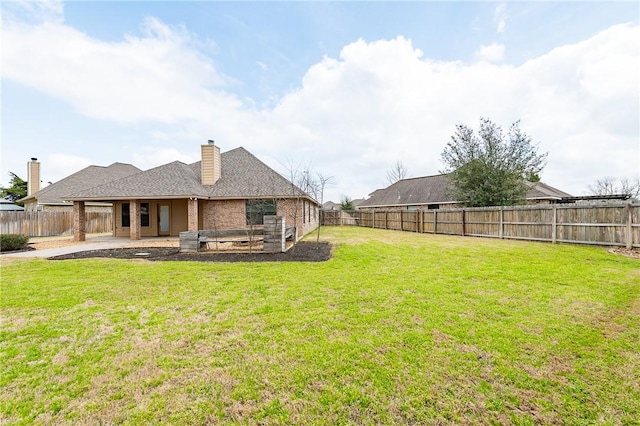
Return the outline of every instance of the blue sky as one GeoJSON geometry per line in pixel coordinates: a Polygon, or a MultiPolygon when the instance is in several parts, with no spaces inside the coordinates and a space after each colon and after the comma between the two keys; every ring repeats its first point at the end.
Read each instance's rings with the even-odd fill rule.
{"type": "Polygon", "coordinates": [[[409,176],[437,174],[443,167],[439,156],[458,122],[477,127],[479,116],[491,118],[506,127],[516,119],[550,157],[542,181],[574,194],[587,193],[587,185],[604,176],[631,177],[640,174],[639,110],[639,6],[632,2],[34,2],[2,2],[2,150],[0,183],[7,184],[9,170],[26,178],[26,162],[31,156],[41,159],[43,181],[56,181],[90,164],[107,165],[119,160],[145,169],[175,160],[198,161],[199,144],[214,138],[224,151],[243,145],[281,173],[300,163],[335,179],[325,198],[337,200],[344,194],[356,199],[386,185],[386,171],[399,159],[409,168],[409,176]]]}

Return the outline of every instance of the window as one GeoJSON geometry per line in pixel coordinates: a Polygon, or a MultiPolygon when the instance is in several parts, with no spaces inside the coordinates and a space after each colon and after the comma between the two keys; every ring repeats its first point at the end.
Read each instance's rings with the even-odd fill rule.
{"type": "Polygon", "coordinates": [[[408,207],[407,205],[407,210],[410,211],[416,211],[418,210],[418,206],[416,205],[409,205],[408,207]]]}
{"type": "Polygon", "coordinates": [[[122,227],[130,227],[130,204],[128,203],[122,203],[122,227]]]}
{"type": "MultiPolygon", "coordinates": [[[[140,223],[142,227],[150,227],[150,203],[140,203],[140,223]]],[[[122,213],[122,227],[130,227],[130,203],[122,203],[121,211],[122,213]]]]}
{"type": "Polygon", "coordinates": [[[141,226],[144,227],[149,227],[150,225],[150,207],[149,203],[141,203],[140,206],[140,218],[141,226]]]}
{"type": "Polygon", "coordinates": [[[429,204],[428,206],[428,210],[434,210],[439,209],[439,204],[429,204]]]}
{"type": "Polygon", "coordinates": [[[247,225],[262,225],[264,220],[264,215],[276,215],[276,206],[274,200],[246,200],[246,221],[247,225]]]}

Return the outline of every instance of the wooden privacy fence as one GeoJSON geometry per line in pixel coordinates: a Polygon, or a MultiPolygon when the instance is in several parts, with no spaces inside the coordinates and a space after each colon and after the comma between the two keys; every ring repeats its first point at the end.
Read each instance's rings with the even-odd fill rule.
{"type": "Polygon", "coordinates": [[[640,203],[627,204],[585,205],[576,204],[566,205],[548,205],[446,209],[418,211],[392,210],[323,211],[322,224],[328,226],[357,226],[424,233],[442,234],[542,241],[613,246],[640,247],[640,203]]]}
{"type": "MultiPolygon", "coordinates": [[[[73,233],[73,212],[69,211],[36,211],[32,212],[18,211],[5,211],[0,213],[0,233],[5,234],[20,234],[27,235],[31,237],[53,236],[73,233]]],[[[96,233],[109,232],[113,231],[112,213],[108,212],[86,212],[85,215],[86,220],[85,224],[87,233],[96,233]]]]}

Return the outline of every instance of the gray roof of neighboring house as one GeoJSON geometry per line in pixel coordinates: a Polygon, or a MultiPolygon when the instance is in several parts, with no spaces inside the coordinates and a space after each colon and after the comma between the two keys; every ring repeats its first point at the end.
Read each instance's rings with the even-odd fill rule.
{"type": "Polygon", "coordinates": [[[574,197],[570,194],[565,192],[544,183],[540,182],[526,182],[530,188],[527,194],[526,199],[557,199],[569,197],[574,197]]]}
{"type": "Polygon", "coordinates": [[[328,201],[322,204],[322,209],[327,210],[340,210],[341,206],[341,204],[340,203],[336,203],[332,201],[328,201]]]}
{"type": "MultiPolygon", "coordinates": [[[[328,201],[321,205],[324,210],[341,210],[341,203],[336,203],[332,201],[328,201]]],[[[354,207],[356,207],[366,200],[362,199],[355,199],[351,201],[354,207]]]]}
{"type": "Polygon", "coordinates": [[[28,202],[35,199],[40,204],[69,204],[64,202],[68,196],[76,192],[100,185],[110,181],[120,179],[124,177],[130,176],[141,171],[140,169],[130,164],[120,163],[116,162],[108,166],[89,166],[61,180],[50,185],[35,193],[20,200],[22,202],[28,202]]]}
{"type": "Polygon", "coordinates": [[[221,178],[213,185],[201,185],[201,162],[187,164],[177,161],[98,186],[73,193],[68,198],[74,200],[109,200],[133,198],[147,199],[158,198],[178,198],[190,197],[208,199],[250,198],[308,196],[241,146],[221,154],[221,178]]]}
{"type": "Polygon", "coordinates": [[[447,189],[449,182],[447,175],[436,175],[399,180],[386,188],[378,189],[371,194],[370,197],[358,205],[360,209],[369,207],[402,205],[429,204],[449,203],[454,202],[447,194],[447,189]]]}
{"type": "Polygon", "coordinates": [[[24,207],[17,205],[14,201],[10,199],[5,197],[6,198],[0,198],[0,211],[23,211],[24,207]]]}
{"type": "MultiPolygon", "coordinates": [[[[406,179],[398,181],[386,188],[378,189],[371,194],[369,198],[358,205],[358,209],[373,207],[408,205],[439,204],[447,204],[458,203],[449,194],[448,190],[450,183],[447,173],[439,175],[429,176],[406,179]]],[[[526,197],[528,199],[559,199],[572,196],[571,195],[543,183],[540,182],[536,183],[527,183],[530,187],[526,197]]]]}
{"type": "Polygon", "coordinates": [[[365,201],[364,197],[359,199],[356,199],[352,200],[352,202],[355,208],[356,207],[358,206],[365,201]]]}

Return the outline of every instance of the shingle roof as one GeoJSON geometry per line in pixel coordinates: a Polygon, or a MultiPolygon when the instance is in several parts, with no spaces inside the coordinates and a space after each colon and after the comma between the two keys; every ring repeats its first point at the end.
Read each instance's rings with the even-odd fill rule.
{"type": "Polygon", "coordinates": [[[221,154],[221,178],[213,185],[201,185],[201,162],[187,164],[177,161],[98,186],[73,193],[68,199],[81,200],[108,200],[128,198],[139,198],[143,199],[160,198],[192,197],[205,199],[212,198],[246,198],[308,196],[298,188],[243,148],[239,147],[221,154]]]}
{"type": "Polygon", "coordinates": [[[527,194],[526,199],[559,199],[567,197],[572,197],[572,195],[544,183],[540,182],[533,183],[527,182],[530,188],[527,194]]]}
{"type": "Polygon", "coordinates": [[[386,188],[376,190],[371,194],[369,198],[359,204],[358,208],[362,208],[382,206],[449,203],[454,202],[447,194],[447,189],[449,182],[447,175],[434,175],[400,180],[386,188]]]}
{"type": "MultiPolygon", "coordinates": [[[[458,203],[449,195],[448,188],[451,183],[447,174],[421,177],[400,180],[386,188],[376,190],[368,198],[357,207],[361,209],[366,208],[387,206],[410,205],[439,204],[458,203]]],[[[572,195],[540,182],[535,183],[527,183],[530,187],[525,199],[560,199],[564,197],[569,197],[572,195]]]]}
{"type": "Polygon", "coordinates": [[[200,197],[205,196],[206,192],[199,183],[199,179],[190,166],[178,161],[170,163],[150,169],[146,171],[142,171],[130,176],[70,194],[69,199],[80,199],[84,198],[97,200],[102,199],[107,200],[121,198],[150,198],[183,196],[200,197]]]}
{"type": "Polygon", "coordinates": [[[0,198],[0,211],[23,211],[25,207],[18,206],[18,205],[14,203],[14,201],[6,197],[2,198],[0,198]]]}
{"type": "Polygon", "coordinates": [[[89,166],[63,179],[54,183],[31,195],[20,200],[22,202],[36,199],[39,204],[62,204],[67,197],[76,192],[80,191],[115,180],[132,175],[141,171],[140,169],[130,164],[120,163],[116,162],[108,166],[89,166]]]}
{"type": "MultiPolygon", "coordinates": [[[[242,198],[265,197],[276,197],[309,196],[288,180],[265,164],[244,148],[240,147],[221,154],[221,163],[222,170],[221,177],[215,185],[210,186],[209,194],[210,198],[224,198],[237,197],[242,198]]],[[[198,170],[200,170],[200,163],[198,162],[198,170]]]]}

